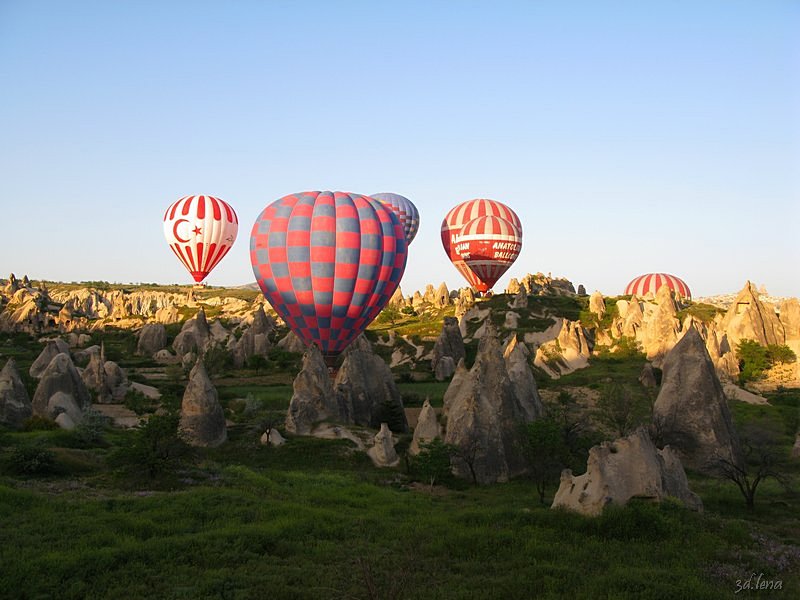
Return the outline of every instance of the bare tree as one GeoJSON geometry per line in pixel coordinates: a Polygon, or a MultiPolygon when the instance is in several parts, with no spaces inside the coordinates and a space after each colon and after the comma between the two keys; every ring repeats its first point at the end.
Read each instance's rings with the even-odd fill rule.
{"type": "Polygon", "coordinates": [[[719,473],[721,477],[735,483],[745,499],[747,508],[751,510],[754,508],[756,492],[759,486],[765,479],[772,478],[776,480],[785,487],[789,485],[789,480],[782,468],[785,463],[782,450],[777,443],[775,434],[769,430],[759,426],[747,426],[740,438],[742,453],[742,460],[738,461],[733,457],[719,456],[715,457],[713,466],[719,473]]]}

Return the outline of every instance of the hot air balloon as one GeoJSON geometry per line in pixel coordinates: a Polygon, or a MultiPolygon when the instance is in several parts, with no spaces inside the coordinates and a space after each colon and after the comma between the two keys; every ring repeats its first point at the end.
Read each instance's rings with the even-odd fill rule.
{"type": "Polygon", "coordinates": [[[691,292],[687,284],[681,279],[671,274],[659,273],[648,273],[635,278],[627,285],[624,293],[627,295],[635,295],[642,297],[650,293],[655,294],[661,286],[666,285],[677,295],[681,296],[687,299],[691,299],[691,292]]]}
{"type": "Polygon", "coordinates": [[[232,207],[221,199],[212,196],[200,195],[198,196],[186,196],[173,203],[164,214],[163,223],[165,237],[171,249],[193,277],[196,282],[201,282],[229,251],[237,236],[238,228],[238,218],[232,207]]]}
{"type": "Polygon", "coordinates": [[[392,210],[373,198],[352,193],[310,191],[285,196],[267,206],[258,217],[252,229],[250,244],[251,261],[256,280],[267,300],[306,346],[313,343],[319,346],[329,366],[334,366],[336,358],[374,319],[389,301],[400,283],[407,261],[407,245],[402,224],[392,210]]]}
{"type": "Polygon", "coordinates": [[[476,287],[479,292],[484,293],[491,289],[500,277],[504,274],[517,258],[521,250],[522,236],[518,229],[508,220],[492,215],[487,215],[471,220],[461,229],[455,249],[466,265],[478,279],[476,287]]]}
{"type": "Polygon", "coordinates": [[[408,199],[402,195],[391,193],[379,193],[371,195],[372,198],[376,199],[392,208],[403,226],[406,240],[409,246],[417,234],[419,226],[419,214],[415,205],[408,199]]]}
{"type": "Polygon", "coordinates": [[[441,230],[441,237],[443,246],[450,260],[472,287],[478,289],[482,287],[480,278],[467,265],[455,249],[462,229],[469,221],[484,216],[496,216],[510,222],[517,230],[521,241],[522,227],[519,218],[511,208],[499,202],[489,199],[474,199],[460,204],[449,211],[442,223],[441,230]]]}

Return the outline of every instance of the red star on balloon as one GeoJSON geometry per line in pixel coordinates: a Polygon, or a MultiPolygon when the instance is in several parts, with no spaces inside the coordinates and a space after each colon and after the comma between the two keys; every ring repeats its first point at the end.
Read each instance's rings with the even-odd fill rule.
{"type": "Polygon", "coordinates": [[[200,235],[201,231],[201,229],[197,226],[192,230],[195,235],[200,235]]]}

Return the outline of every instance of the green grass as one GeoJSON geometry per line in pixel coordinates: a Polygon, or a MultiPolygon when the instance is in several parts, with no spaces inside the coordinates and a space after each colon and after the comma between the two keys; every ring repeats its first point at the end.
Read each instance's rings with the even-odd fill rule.
{"type": "Polygon", "coordinates": [[[704,323],[712,322],[718,314],[723,314],[727,311],[719,307],[713,305],[701,303],[693,303],[691,306],[678,312],[677,318],[682,321],[689,315],[704,323]]]}
{"type": "Polygon", "coordinates": [[[431,382],[411,383],[398,383],[397,387],[403,397],[406,406],[421,406],[425,399],[429,397],[431,404],[435,407],[441,407],[444,394],[450,382],[429,381],[431,382]]]}

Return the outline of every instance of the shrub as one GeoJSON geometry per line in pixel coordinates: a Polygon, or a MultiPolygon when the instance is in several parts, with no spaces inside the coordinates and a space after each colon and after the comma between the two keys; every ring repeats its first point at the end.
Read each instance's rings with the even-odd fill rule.
{"type": "Polygon", "coordinates": [[[33,416],[26,420],[23,426],[23,430],[27,432],[36,431],[56,430],[60,427],[51,419],[39,416],[33,416]]]}
{"type": "Polygon", "coordinates": [[[129,471],[142,471],[152,479],[169,470],[181,456],[189,449],[176,434],[180,416],[176,413],[162,415],[152,415],[133,435],[129,442],[118,449],[112,457],[112,463],[129,471]]]}
{"type": "Polygon", "coordinates": [[[51,473],[55,467],[55,455],[51,450],[40,443],[19,446],[12,452],[9,463],[10,470],[18,474],[25,475],[37,475],[51,473]]]}
{"type": "Polygon", "coordinates": [[[429,442],[421,444],[421,450],[411,463],[414,478],[429,484],[431,490],[437,482],[446,484],[454,480],[451,468],[451,459],[457,450],[452,446],[443,442],[439,437],[429,442]]]}
{"type": "Polygon", "coordinates": [[[778,363],[792,363],[796,361],[796,355],[788,346],[773,344],[765,347],[753,340],[740,340],[737,349],[740,370],[739,379],[740,383],[757,380],[763,377],[765,372],[778,363]]]}
{"type": "Polygon", "coordinates": [[[77,441],[81,447],[88,447],[101,446],[106,444],[104,436],[107,419],[103,415],[96,411],[90,409],[85,412],[81,422],[75,429],[74,434],[77,441]]]}

